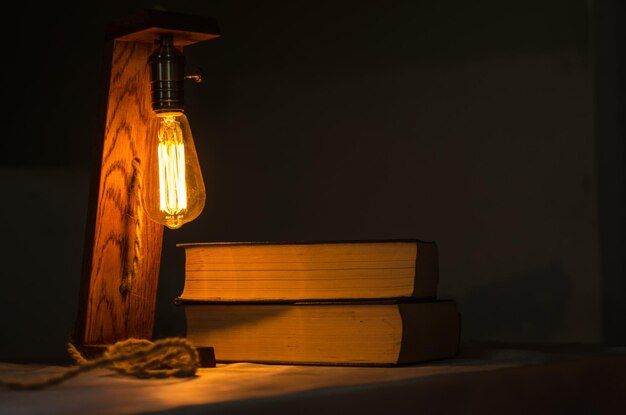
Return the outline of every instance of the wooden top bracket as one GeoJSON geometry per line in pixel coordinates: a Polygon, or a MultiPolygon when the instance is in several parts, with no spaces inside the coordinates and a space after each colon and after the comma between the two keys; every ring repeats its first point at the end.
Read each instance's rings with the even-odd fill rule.
{"type": "Polygon", "coordinates": [[[178,47],[182,47],[203,41],[219,37],[220,33],[216,20],[210,17],[200,16],[146,9],[109,23],[106,28],[106,34],[107,40],[119,40],[153,44],[162,34],[170,34],[174,36],[174,44],[178,47]]]}

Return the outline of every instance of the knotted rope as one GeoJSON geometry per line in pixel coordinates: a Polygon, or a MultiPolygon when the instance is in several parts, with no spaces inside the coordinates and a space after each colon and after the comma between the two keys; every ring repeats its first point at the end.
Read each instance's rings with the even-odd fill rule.
{"type": "Polygon", "coordinates": [[[13,389],[24,390],[42,389],[49,386],[55,385],[88,371],[99,368],[108,368],[120,374],[142,378],[189,377],[194,376],[200,364],[198,352],[186,339],[174,337],[158,340],[154,342],[146,340],[132,338],[109,345],[101,357],[93,360],[87,360],[72,344],[68,344],[68,352],[77,364],[63,372],[44,379],[27,382],[6,380],[0,379],[0,385],[13,389]]]}

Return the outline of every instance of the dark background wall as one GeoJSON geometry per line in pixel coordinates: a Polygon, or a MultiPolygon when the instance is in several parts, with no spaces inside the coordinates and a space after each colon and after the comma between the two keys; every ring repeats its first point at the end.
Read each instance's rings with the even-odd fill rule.
{"type": "Polygon", "coordinates": [[[111,1],[97,5],[67,0],[37,7],[13,6],[20,30],[5,35],[11,80],[5,92],[15,110],[5,115],[0,154],[1,217],[0,358],[4,360],[62,360],[76,313],[92,147],[99,138],[98,107],[103,96],[102,81],[104,23],[145,6],[216,17],[224,37],[186,48],[188,63],[204,68],[207,82],[187,87],[187,108],[207,187],[207,206],[199,219],[177,231],[165,230],[155,333],[159,337],[183,333],[182,313],[171,302],[182,291],[184,255],[176,242],[341,239],[418,238],[437,241],[440,249],[440,295],[457,299],[462,312],[464,341],[583,342],[624,341],[624,232],[623,117],[623,50],[618,43],[618,21],[624,14],[617,1],[526,0],[470,2],[409,0],[393,2],[302,2],[164,1],[160,3],[111,1]]]}

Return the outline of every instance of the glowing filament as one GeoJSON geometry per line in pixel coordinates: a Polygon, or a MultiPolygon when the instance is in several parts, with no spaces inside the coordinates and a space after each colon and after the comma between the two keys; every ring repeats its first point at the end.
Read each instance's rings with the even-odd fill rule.
{"type": "Polygon", "coordinates": [[[159,142],[158,147],[158,157],[159,179],[160,210],[168,215],[177,216],[187,209],[187,187],[185,177],[185,149],[183,139],[182,131],[179,121],[178,123],[173,116],[163,117],[158,133],[159,142]]]}
{"type": "Polygon", "coordinates": [[[206,193],[191,131],[187,118],[182,112],[156,113],[151,122],[148,133],[148,154],[144,176],[144,208],[149,218],[155,222],[172,229],[176,229],[198,217],[204,208],[206,193]]]}

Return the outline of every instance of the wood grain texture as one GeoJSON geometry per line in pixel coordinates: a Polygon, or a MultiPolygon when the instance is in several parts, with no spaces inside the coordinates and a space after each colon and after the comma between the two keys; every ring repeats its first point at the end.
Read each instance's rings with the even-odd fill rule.
{"type": "Polygon", "coordinates": [[[108,344],[131,337],[148,338],[152,337],[162,238],[162,226],[148,220],[143,211],[137,208],[137,185],[133,175],[132,161],[137,158],[144,167],[147,162],[147,132],[151,116],[149,74],[146,62],[153,48],[150,44],[132,42],[114,41],[113,45],[105,128],[99,176],[95,222],[87,225],[93,227],[93,244],[89,250],[83,277],[77,324],[75,335],[77,344],[108,344]],[[141,258],[138,272],[127,295],[122,295],[119,290],[122,277],[129,272],[134,257],[135,225],[135,215],[143,215],[141,258]]]}
{"type": "Polygon", "coordinates": [[[78,310],[72,342],[77,346],[104,345],[132,337],[151,339],[153,329],[163,230],[162,226],[149,220],[142,209],[138,209],[138,181],[133,169],[133,160],[138,160],[144,171],[148,162],[148,145],[156,145],[148,135],[148,128],[153,115],[150,99],[150,81],[148,59],[155,46],[155,42],[162,33],[171,33],[177,37],[175,44],[179,47],[217,37],[221,34],[214,18],[153,10],[142,10],[107,24],[105,50],[104,87],[109,92],[98,113],[103,129],[102,138],[96,141],[94,168],[91,182],[83,258],[83,270],[80,287],[78,310]],[[128,293],[122,295],[120,288],[121,281],[131,270],[135,256],[135,243],[140,240],[139,266],[128,293]],[[137,215],[141,215],[143,226],[137,231],[137,215]]]}

